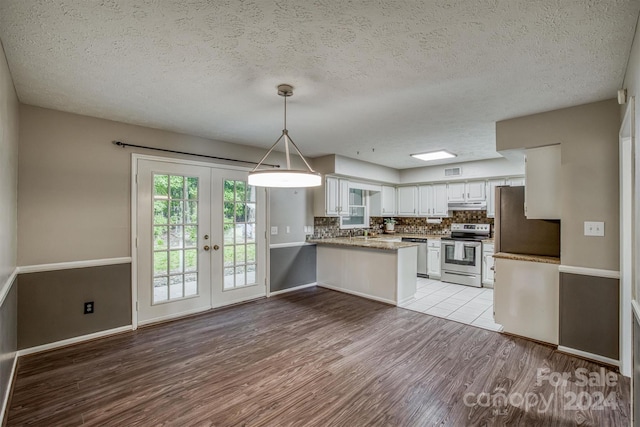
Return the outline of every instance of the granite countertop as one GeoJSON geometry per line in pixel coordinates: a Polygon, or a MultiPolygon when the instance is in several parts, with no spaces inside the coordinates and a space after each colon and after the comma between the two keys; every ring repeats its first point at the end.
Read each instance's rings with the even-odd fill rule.
{"type": "Polygon", "coordinates": [[[314,239],[308,240],[309,243],[314,243],[318,245],[348,246],[374,249],[391,250],[397,250],[401,248],[409,247],[418,245],[418,243],[404,242],[397,242],[389,241],[389,238],[381,237],[366,238],[362,237],[354,237],[352,238],[346,237],[340,238],[314,239]]]}
{"type": "Polygon", "coordinates": [[[560,264],[560,258],[558,257],[540,256],[534,255],[516,254],[500,252],[493,255],[494,258],[522,261],[543,263],[554,264],[560,264]]]}

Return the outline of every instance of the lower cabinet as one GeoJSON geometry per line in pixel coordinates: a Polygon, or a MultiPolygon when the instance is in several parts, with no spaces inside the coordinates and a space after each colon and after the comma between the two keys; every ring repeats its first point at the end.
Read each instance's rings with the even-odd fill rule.
{"type": "Polygon", "coordinates": [[[497,258],[495,262],[494,307],[495,322],[502,325],[505,332],[556,345],[559,343],[559,270],[557,264],[553,264],[497,258]]]}
{"type": "Polygon", "coordinates": [[[430,279],[439,279],[441,276],[441,243],[439,239],[429,239],[427,243],[427,273],[430,279]]]}
{"type": "Polygon", "coordinates": [[[490,243],[483,243],[482,248],[482,284],[486,287],[493,288],[494,282],[494,260],[493,256],[494,252],[494,244],[490,243]]]}

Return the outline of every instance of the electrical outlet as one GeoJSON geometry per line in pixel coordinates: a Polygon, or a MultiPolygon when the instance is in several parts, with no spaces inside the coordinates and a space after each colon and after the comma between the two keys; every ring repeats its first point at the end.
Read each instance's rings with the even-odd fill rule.
{"type": "Polygon", "coordinates": [[[94,313],[94,302],[92,301],[88,302],[85,302],[84,305],[84,314],[90,314],[94,313]]]}
{"type": "Polygon", "coordinates": [[[604,237],[604,228],[605,222],[584,221],[584,236],[595,236],[604,237]]]}
{"type": "Polygon", "coordinates": [[[276,226],[272,226],[271,229],[271,235],[278,235],[278,227],[276,226]]]}

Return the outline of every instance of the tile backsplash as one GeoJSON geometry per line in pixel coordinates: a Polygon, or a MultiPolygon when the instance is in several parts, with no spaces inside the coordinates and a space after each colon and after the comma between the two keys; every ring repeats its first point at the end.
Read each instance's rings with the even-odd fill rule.
{"type": "MultiPolygon", "coordinates": [[[[452,216],[447,218],[442,218],[442,222],[437,224],[427,223],[427,218],[423,217],[395,217],[396,221],[395,228],[396,233],[407,234],[449,234],[451,223],[469,223],[492,224],[492,234],[493,230],[494,219],[486,217],[486,211],[481,211],[473,210],[471,211],[451,211],[452,216]]],[[[361,229],[353,231],[348,229],[339,229],[340,222],[338,217],[314,217],[314,231],[313,238],[322,238],[345,237],[352,235],[361,235],[365,232],[361,229]]],[[[370,217],[370,230],[382,232],[384,229],[384,217],[370,217]]]]}

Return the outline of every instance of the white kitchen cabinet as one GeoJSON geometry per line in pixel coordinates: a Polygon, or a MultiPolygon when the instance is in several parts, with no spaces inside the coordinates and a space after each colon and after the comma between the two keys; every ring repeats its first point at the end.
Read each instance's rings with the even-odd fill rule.
{"type": "Polygon", "coordinates": [[[448,202],[458,203],[471,202],[478,202],[486,200],[485,187],[485,181],[473,181],[469,182],[457,182],[448,184],[448,202]]]}
{"type": "Polygon", "coordinates": [[[396,191],[395,187],[389,186],[382,186],[381,196],[382,216],[393,216],[397,214],[396,197],[396,191]]]}
{"type": "Polygon", "coordinates": [[[418,187],[419,199],[419,205],[418,214],[421,216],[435,216],[444,217],[448,216],[447,184],[434,184],[432,185],[422,185],[418,187]]]}
{"type": "Polygon", "coordinates": [[[381,185],[381,191],[375,191],[370,193],[370,197],[369,199],[370,203],[369,207],[371,216],[392,217],[397,215],[396,200],[396,191],[395,187],[381,185]]]}
{"type": "Polygon", "coordinates": [[[448,209],[447,188],[447,184],[433,184],[433,215],[437,216],[444,217],[448,216],[448,209]]]}
{"type": "Polygon", "coordinates": [[[523,177],[518,177],[516,178],[509,178],[506,185],[513,186],[525,186],[525,178],[523,177]]]}
{"type": "Polygon", "coordinates": [[[530,219],[561,219],[561,179],[560,175],[561,167],[561,154],[560,145],[549,146],[525,150],[525,216],[530,219]]]}
{"type": "Polygon", "coordinates": [[[420,216],[429,216],[433,215],[433,189],[432,185],[422,185],[418,187],[419,197],[419,207],[418,212],[420,216]]]}
{"type": "Polygon", "coordinates": [[[559,330],[559,272],[557,264],[544,263],[495,258],[494,304],[495,322],[502,325],[505,332],[556,345],[558,344],[559,330]]]}
{"type": "Polygon", "coordinates": [[[453,183],[449,183],[447,191],[448,198],[448,202],[452,202],[456,203],[461,202],[465,202],[466,198],[466,188],[464,182],[457,182],[453,183]]]}
{"type": "Polygon", "coordinates": [[[427,274],[430,279],[439,279],[441,276],[441,241],[438,239],[428,239],[427,244],[427,274]]]}
{"type": "Polygon", "coordinates": [[[493,288],[494,284],[494,244],[490,243],[482,243],[482,284],[486,287],[493,288]]]}
{"type": "Polygon", "coordinates": [[[410,186],[406,187],[397,187],[398,211],[398,216],[414,216],[418,214],[418,186],[410,186]]]}
{"type": "Polygon", "coordinates": [[[325,214],[328,216],[337,216],[348,215],[349,197],[349,184],[348,180],[332,177],[326,177],[325,184],[325,214]]]}
{"type": "Polygon", "coordinates": [[[500,186],[504,186],[507,182],[503,179],[495,179],[487,181],[486,185],[487,189],[486,193],[487,207],[487,217],[491,218],[495,217],[495,192],[496,187],[500,186]]]}
{"type": "Polygon", "coordinates": [[[485,181],[473,181],[471,182],[467,182],[465,186],[466,188],[466,202],[477,202],[486,200],[485,189],[485,181]]]}

